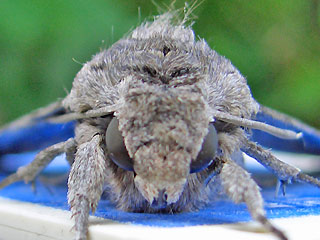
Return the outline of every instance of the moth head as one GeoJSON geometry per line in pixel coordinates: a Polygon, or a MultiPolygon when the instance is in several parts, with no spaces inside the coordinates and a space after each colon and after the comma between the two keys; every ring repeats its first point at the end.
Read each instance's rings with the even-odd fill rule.
{"type": "Polygon", "coordinates": [[[131,87],[126,94],[123,106],[117,111],[106,132],[106,141],[109,157],[116,165],[126,170],[135,172],[134,185],[153,208],[162,208],[169,204],[178,201],[184,189],[188,176],[205,168],[213,161],[217,146],[217,134],[214,127],[209,122],[207,106],[197,87],[191,88],[162,88],[158,86],[151,86],[145,83],[138,87],[131,87]]]}
{"type": "Polygon", "coordinates": [[[217,147],[217,135],[214,127],[209,125],[211,117],[204,91],[204,83],[207,78],[207,69],[203,67],[201,63],[202,59],[194,44],[193,32],[189,29],[182,26],[159,28],[151,24],[147,30],[153,33],[147,38],[144,26],[135,30],[132,35],[134,45],[121,60],[122,79],[118,86],[118,108],[114,114],[115,117],[109,125],[106,136],[106,143],[110,159],[121,168],[135,173],[134,182],[135,186],[141,194],[153,208],[162,208],[169,204],[177,202],[184,191],[189,175],[206,168],[214,158],[217,147]],[[117,131],[119,142],[115,145],[112,131],[117,131]],[[111,149],[114,143],[115,148],[111,149]]]}

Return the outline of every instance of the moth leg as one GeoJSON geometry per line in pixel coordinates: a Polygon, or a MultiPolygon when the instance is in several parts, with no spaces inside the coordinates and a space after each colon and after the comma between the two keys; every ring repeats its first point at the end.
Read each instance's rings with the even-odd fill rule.
{"type": "MultiPolygon", "coordinates": [[[[100,145],[102,141],[102,136],[98,133],[91,135],[90,130],[86,132],[92,136],[87,141],[79,144],[75,156],[74,162],[72,166],[68,181],[68,202],[71,208],[72,216],[75,220],[75,224],[74,226],[76,233],[76,239],[78,240],[87,238],[88,226],[88,221],[90,210],[94,213],[99,200],[102,194],[104,181],[105,181],[106,169],[106,165],[104,151],[100,145]]],[[[80,131],[89,126],[81,125],[85,127],[80,131]]]]}
{"type": "Polygon", "coordinates": [[[245,170],[235,163],[230,159],[227,159],[223,164],[219,177],[220,177],[222,185],[227,195],[236,203],[244,202],[247,206],[252,218],[260,223],[268,230],[283,240],[286,240],[287,238],[284,233],[273,225],[271,223],[266,217],[263,205],[263,199],[258,186],[255,182],[245,170]]]}
{"type": "Polygon", "coordinates": [[[66,159],[70,166],[70,168],[73,164],[75,157],[76,150],[77,148],[77,144],[76,146],[75,141],[70,142],[66,143],[66,159]]]}
{"type": "Polygon", "coordinates": [[[288,164],[283,162],[275,157],[270,151],[264,149],[258,144],[248,140],[245,140],[243,150],[246,154],[254,158],[265,167],[276,175],[280,179],[280,183],[283,184],[289,183],[294,180],[311,184],[320,187],[320,180],[308,175],[301,172],[301,170],[288,164]]]}
{"type": "Polygon", "coordinates": [[[15,182],[23,180],[27,183],[34,180],[37,175],[57,156],[65,152],[68,154],[75,148],[75,141],[72,137],[66,141],[58,143],[47,148],[43,150],[38,153],[33,161],[27,165],[19,168],[16,173],[11,174],[0,183],[0,189],[5,187],[15,182]]]}
{"type": "Polygon", "coordinates": [[[287,181],[281,180],[280,179],[277,183],[275,193],[276,198],[279,194],[279,191],[281,191],[282,195],[285,196],[286,190],[287,181]]]}

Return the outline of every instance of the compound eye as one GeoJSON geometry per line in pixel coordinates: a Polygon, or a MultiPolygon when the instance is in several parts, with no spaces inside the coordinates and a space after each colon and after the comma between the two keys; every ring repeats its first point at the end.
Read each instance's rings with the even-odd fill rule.
{"type": "Polygon", "coordinates": [[[106,144],[109,158],[118,166],[123,169],[129,171],[133,171],[133,161],[129,156],[126,148],[124,142],[124,140],[121,133],[118,128],[118,124],[119,124],[118,120],[115,116],[111,121],[106,131],[106,144]]]}
{"type": "Polygon", "coordinates": [[[198,172],[204,169],[210,165],[214,159],[215,156],[218,148],[218,138],[216,130],[212,123],[210,124],[208,129],[209,131],[205,138],[203,142],[202,147],[196,159],[191,162],[190,171],[190,173],[193,173],[198,172]]]}

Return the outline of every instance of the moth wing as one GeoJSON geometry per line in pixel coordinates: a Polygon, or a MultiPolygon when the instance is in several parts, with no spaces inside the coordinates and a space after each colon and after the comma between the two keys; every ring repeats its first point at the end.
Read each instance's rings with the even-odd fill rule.
{"type": "Polygon", "coordinates": [[[281,139],[259,130],[252,130],[252,140],[259,143],[264,146],[276,150],[291,152],[300,153],[304,153],[320,155],[320,131],[294,118],[282,113],[264,106],[260,105],[260,110],[256,116],[256,120],[279,128],[292,130],[299,133],[300,132],[302,133],[302,137],[296,140],[281,139]]]}

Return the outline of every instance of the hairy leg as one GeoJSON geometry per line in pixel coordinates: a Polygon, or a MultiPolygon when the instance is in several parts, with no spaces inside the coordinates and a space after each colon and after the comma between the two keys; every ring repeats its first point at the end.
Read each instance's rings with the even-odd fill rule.
{"type": "Polygon", "coordinates": [[[70,168],[73,164],[75,158],[76,148],[77,150],[77,145],[75,144],[75,140],[74,140],[71,142],[72,141],[66,142],[66,146],[64,147],[68,150],[64,153],[66,153],[66,159],[68,162],[70,166],[70,168]]]}
{"type": "Polygon", "coordinates": [[[221,166],[217,168],[220,169],[219,175],[222,186],[229,197],[236,203],[244,202],[247,206],[252,218],[260,223],[268,230],[276,235],[283,240],[288,239],[281,231],[271,224],[265,216],[265,213],[263,205],[263,199],[261,195],[259,187],[246,171],[236,163],[233,159],[236,159],[236,153],[240,152],[239,146],[242,146],[247,140],[244,131],[241,129],[236,129],[230,133],[225,132],[219,133],[219,145],[223,154],[222,155],[217,164],[221,166]]]}
{"type": "Polygon", "coordinates": [[[87,238],[88,225],[88,221],[90,210],[94,213],[99,200],[102,194],[104,181],[105,181],[106,170],[105,157],[104,152],[100,145],[102,140],[102,138],[98,131],[95,134],[94,127],[84,123],[84,124],[78,126],[78,137],[81,143],[78,147],[69,177],[68,184],[68,202],[71,208],[72,215],[75,220],[76,239],[78,240],[87,238]]]}
{"type": "MultiPolygon", "coordinates": [[[[66,155],[71,155],[70,152],[74,151],[75,146],[75,142],[73,138],[71,138],[64,142],[58,143],[47,148],[38,153],[33,161],[27,165],[19,168],[16,173],[12,174],[3,180],[0,184],[0,189],[5,187],[15,182],[23,180],[27,183],[34,180],[37,175],[57,156],[63,153],[68,153],[66,155]]],[[[70,156],[70,162],[73,157],[70,156]]]]}
{"type": "Polygon", "coordinates": [[[289,183],[294,180],[311,184],[320,187],[320,180],[306,174],[302,173],[299,169],[281,161],[272,155],[270,151],[264,149],[258,144],[248,140],[245,140],[243,150],[246,154],[256,159],[260,163],[276,175],[280,180],[282,184],[289,183]]]}
{"type": "Polygon", "coordinates": [[[258,186],[246,171],[235,163],[230,159],[225,159],[222,164],[223,164],[219,177],[220,177],[222,185],[225,190],[226,194],[236,203],[244,202],[247,206],[252,218],[260,223],[268,230],[273,233],[281,239],[286,240],[287,238],[282,231],[278,229],[269,222],[265,215],[263,204],[263,200],[258,186]]]}

